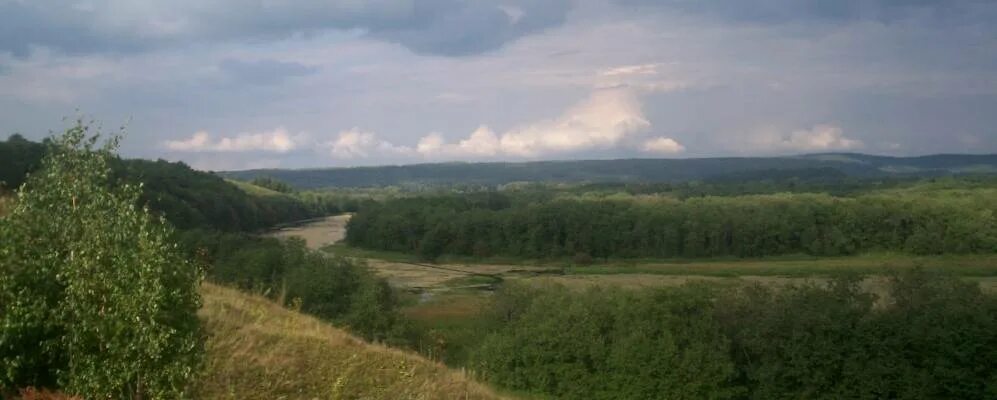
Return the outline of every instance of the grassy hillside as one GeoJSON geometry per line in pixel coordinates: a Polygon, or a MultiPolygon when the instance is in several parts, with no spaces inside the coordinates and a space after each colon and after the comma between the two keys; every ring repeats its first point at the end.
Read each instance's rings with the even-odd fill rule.
{"type": "Polygon", "coordinates": [[[252,183],[229,179],[225,179],[225,181],[233,185],[248,194],[256,196],[289,196],[283,193],[278,192],[274,190],[252,184],[252,183]]]}
{"type": "Polygon", "coordinates": [[[317,319],[283,308],[263,298],[251,296],[233,289],[205,284],[202,290],[205,305],[200,312],[208,333],[205,373],[197,389],[196,398],[217,399],[494,399],[499,397],[462,374],[413,354],[362,341],[317,319]]]}

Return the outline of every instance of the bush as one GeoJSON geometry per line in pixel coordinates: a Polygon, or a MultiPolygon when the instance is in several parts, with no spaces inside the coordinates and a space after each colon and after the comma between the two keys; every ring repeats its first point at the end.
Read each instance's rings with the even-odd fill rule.
{"type": "Polygon", "coordinates": [[[181,398],[197,370],[202,352],[199,322],[195,314],[201,302],[197,290],[201,277],[200,271],[167,239],[173,234],[168,226],[137,205],[141,190],[138,186],[117,184],[111,181],[109,163],[118,142],[112,139],[99,148],[96,136],[88,136],[87,127],[79,123],[54,142],[39,171],[31,176],[18,194],[17,206],[0,222],[0,306],[0,387],[51,387],[92,398],[181,398]]]}
{"type": "Polygon", "coordinates": [[[510,320],[494,334],[488,336],[473,357],[473,366],[483,378],[509,388],[553,395],[560,398],[612,399],[625,398],[655,398],[720,399],[733,397],[739,389],[731,384],[736,369],[728,354],[728,343],[710,317],[707,292],[695,288],[672,293],[640,292],[595,289],[580,293],[573,293],[562,287],[549,287],[533,293],[515,287],[509,295],[499,294],[497,317],[510,320]],[[521,312],[510,312],[509,305],[525,307],[521,312]],[[533,297],[526,302],[523,295],[533,297]]]}

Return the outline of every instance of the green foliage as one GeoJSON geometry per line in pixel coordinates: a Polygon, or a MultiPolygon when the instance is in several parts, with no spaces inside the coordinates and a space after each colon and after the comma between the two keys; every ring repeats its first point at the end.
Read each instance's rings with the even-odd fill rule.
{"type": "Polygon", "coordinates": [[[247,193],[216,175],[194,170],[185,164],[164,161],[128,160],[115,160],[115,174],[119,179],[134,183],[143,182],[142,202],[148,204],[149,208],[163,215],[179,229],[207,228],[228,231],[251,231],[267,228],[278,224],[305,219],[324,214],[314,210],[298,199],[290,196],[260,196],[247,193]]]}
{"type": "Polygon", "coordinates": [[[0,190],[13,190],[19,188],[27,178],[28,173],[38,168],[45,153],[45,145],[28,141],[20,135],[14,134],[5,141],[0,141],[0,186],[0,190]]]}
{"type": "Polygon", "coordinates": [[[300,299],[302,303],[302,311],[330,320],[340,318],[350,311],[354,294],[360,290],[363,281],[367,278],[366,273],[361,267],[346,259],[328,256],[317,252],[307,251],[302,241],[289,241],[284,247],[284,261],[287,269],[286,276],[286,297],[290,299],[300,299]]]}
{"type": "MultiPolygon", "coordinates": [[[[549,287],[533,297],[529,304],[496,333],[485,339],[472,364],[484,378],[510,388],[553,395],[562,398],[616,399],[623,398],[712,399],[733,398],[739,391],[731,383],[735,373],[734,363],[728,357],[728,343],[709,314],[708,292],[690,288],[674,293],[634,292],[594,289],[579,295],[560,287],[549,287]]],[[[505,300],[521,301],[522,297],[513,296],[505,300]]]]}
{"type": "Polygon", "coordinates": [[[290,193],[294,192],[294,188],[286,183],[271,177],[258,177],[250,181],[251,184],[268,189],[278,192],[283,193],[290,193]]]}
{"type": "Polygon", "coordinates": [[[562,398],[625,398],[860,399],[995,398],[997,394],[997,334],[997,300],[975,286],[953,278],[914,271],[892,276],[882,299],[863,291],[859,277],[841,277],[829,282],[782,287],[754,285],[726,287],[695,284],[678,288],[632,291],[594,289],[577,293],[558,287],[529,289],[513,286],[500,291],[488,313],[494,324],[470,365],[483,377],[505,387],[562,398]]]}
{"type": "Polygon", "coordinates": [[[241,233],[227,233],[199,230],[182,232],[180,240],[191,255],[200,255],[209,266],[208,280],[263,294],[280,302],[298,307],[302,311],[324,319],[349,326],[352,331],[368,340],[404,345],[410,342],[411,334],[398,315],[398,302],[393,291],[383,279],[377,277],[361,264],[343,257],[338,257],[307,249],[302,240],[294,238],[284,241],[241,233]]]}
{"type": "Polygon", "coordinates": [[[96,136],[88,136],[88,128],[80,123],[55,140],[39,171],[31,176],[20,191],[14,211],[0,221],[0,361],[0,387],[53,386],[91,398],[181,398],[196,373],[202,352],[199,323],[195,314],[200,304],[197,288],[202,274],[169,240],[173,232],[166,224],[138,206],[141,189],[136,185],[118,183],[110,178],[110,164],[117,143],[114,139],[98,148],[96,136]]]}
{"type": "Polygon", "coordinates": [[[670,198],[570,198],[538,199],[531,194],[495,193],[489,196],[504,200],[492,202],[470,195],[450,195],[397,199],[365,207],[350,220],[346,240],[350,245],[369,249],[405,252],[433,260],[441,255],[490,255],[529,258],[568,258],[586,254],[591,257],[650,258],[763,257],[791,254],[837,256],[879,251],[904,252],[916,255],[990,253],[997,251],[997,192],[989,187],[951,192],[885,191],[846,198],[819,194],[787,194],[722,197],[698,197],[681,200],[670,198]]]}
{"type": "Polygon", "coordinates": [[[352,331],[366,338],[364,339],[398,345],[409,345],[413,339],[413,334],[410,327],[402,320],[398,311],[398,300],[394,291],[385,280],[368,276],[361,280],[360,285],[351,298],[350,309],[344,320],[352,331]]]}

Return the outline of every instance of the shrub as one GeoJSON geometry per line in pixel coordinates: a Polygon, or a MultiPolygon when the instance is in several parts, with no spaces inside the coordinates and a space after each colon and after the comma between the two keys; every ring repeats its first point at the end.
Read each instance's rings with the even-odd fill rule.
{"type": "Polygon", "coordinates": [[[114,138],[101,146],[83,123],[79,123],[55,140],[39,171],[31,176],[19,192],[16,207],[0,223],[0,377],[0,387],[51,387],[92,398],[180,398],[197,371],[202,350],[199,322],[195,314],[200,304],[197,288],[202,274],[168,239],[173,233],[163,220],[152,218],[147,210],[138,206],[141,187],[111,182],[109,164],[118,141],[114,138]]]}

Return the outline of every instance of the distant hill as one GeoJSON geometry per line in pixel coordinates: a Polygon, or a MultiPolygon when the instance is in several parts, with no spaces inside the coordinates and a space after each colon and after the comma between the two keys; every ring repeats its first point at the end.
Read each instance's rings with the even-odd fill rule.
{"type": "Polygon", "coordinates": [[[447,163],[392,166],[289,170],[281,169],[265,169],[219,172],[222,177],[246,181],[261,177],[271,177],[299,188],[342,187],[358,187],[429,184],[477,184],[492,185],[523,181],[538,182],[678,182],[698,180],[761,179],[773,175],[781,179],[798,173],[804,178],[829,175],[860,177],[891,176],[935,176],[956,174],[997,173],[997,155],[936,155],[913,157],[894,157],[847,153],[827,153],[788,157],[703,158],[695,159],[634,159],[524,162],[516,163],[447,163]]]}
{"type": "Polygon", "coordinates": [[[326,399],[499,399],[489,389],[458,372],[412,353],[366,342],[315,318],[289,310],[261,297],[249,295],[236,290],[205,283],[202,287],[204,305],[199,313],[208,333],[205,371],[197,385],[195,398],[212,399],[326,399]]]}

